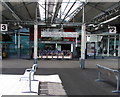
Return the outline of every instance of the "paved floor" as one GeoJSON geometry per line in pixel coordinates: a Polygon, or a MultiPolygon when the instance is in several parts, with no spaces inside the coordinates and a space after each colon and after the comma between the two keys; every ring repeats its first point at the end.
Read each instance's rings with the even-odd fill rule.
{"type": "MultiPolygon", "coordinates": [[[[38,60],[39,67],[42,68],[77,68],[81,67],[79,65],[79,61],[77,60],[58,60],[52,59],[54,60],[38,60]]],[[[28,67],[32,66],[33,62],[33,60],[17,59],[4,59],[2,62],[2,67],[5,68],[30,68],[28,67]]],[[[112,68],[118,68],[118,59],[86,59],[86,68],[96,68],[95,64],[96,66],[96,64],[100,64],[104,66],[106,66],[112,68]]],[[[1,64],[0,66],[1,68],[1,64]]]]}
{"type": "MultiPolygon", "coordinates": [[[[105,78],[109,80],[105,82],[95,82],[95,81],[97,78],[97,69],[95,65],[98,64],[100,64],[114,69],[118,68],[118,60],[116,59],[95,59],[97,60],[91,59],[87,59],[86,62],[86,69],[82,70],[80,69],[79,62],[78,60],[38,60],[39,67],[36,73],[36,75],[41,75],[39,74],[46,75],[55,74],[59,74],[60,77],[63,83],[64,89],[65,89],[67,94],[70,95],[118,95],[111,92],[111,91],[116,89],[116,81],[115,79],[105,78]]],[[[2,62],[2,70],[3,74],[23,74],[25,69],[31,67],[33,64],[33,60],[15,59],[4,59],[2,62]]]]}
{"type": "Polygon", "coordinates": [[[53,96],[58,95],[66,95],[66,93],[63,87],[61,79],[60,79],[59,75],[55,74],[57,75],[36,75],[34,76],[34,80],[31,81],[31,86],[30,85],[30,84],[29,80],[21,79],[21,80],[19,79],[25,75],[13,75],[11,74],[7,75],[9,74],[5,75],[7,74],[3,74],[1,75],[0,76],[0,83],[3,83],[0,86],[0,96],[3,95],[45,95],[43,96],[47,95],[51,95],[49,96],[55,95],[53,96]],[[31,89],[30,91],[30,86],[31,88],[31,89]]]}
{"type": "Polygon", "coordinates": [[[39,84],[39,81],[32,81],[31,84],[32,89],[30,90],[33,92],[30,92],[29,85],[29,81],[19,81],[19,80],[22,75],[12,75],[8,74],[10,75],[0,75],[0,80],[1,78],[0,83],[1,83],[0,88],[0,96],[3,95],[38,95],[38,88],[37,88],[39,84]]]}

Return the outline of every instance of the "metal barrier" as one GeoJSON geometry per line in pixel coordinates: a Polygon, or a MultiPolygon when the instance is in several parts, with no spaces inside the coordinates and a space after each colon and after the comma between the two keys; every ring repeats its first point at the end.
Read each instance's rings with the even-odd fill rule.
{"type": "Polygon", "coordinates": [[[46,58],[49,59],[72,59],[72,52],[66,52],[68,51],[64,52],[66,51],[56,52],[52,51],[50,52],[45,51],[42,53],[40,53],[38,58],[39,58],[43,59],[41,58],[46,59],[46,58]],[[45,52],[45,53],[44,54],[44,52],[45,52]]]}
{"type": "Polygon", "coordinates": [[[103,81],[101,79],[101,74],[107,75],[113,77],[117,80],[117,89],[111,92],[116,93],[120,93],[119,86],[120,88],[120,72],[117,70],[112,69],[107,67],[102,66],[98,64],[96,65],[98,68],[98,72],[99,70],[98,75],[98,79],[95,81],[99,82],[103,81]]]}

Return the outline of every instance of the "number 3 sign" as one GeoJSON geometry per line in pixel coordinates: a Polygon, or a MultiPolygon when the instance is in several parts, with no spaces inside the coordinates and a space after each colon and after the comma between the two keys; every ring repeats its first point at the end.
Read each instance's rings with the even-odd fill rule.
{"type": "Polygon", "coordinates": [[[8,25],[6,24],[1,24],[1,31],[8,31],[8,25]]]}

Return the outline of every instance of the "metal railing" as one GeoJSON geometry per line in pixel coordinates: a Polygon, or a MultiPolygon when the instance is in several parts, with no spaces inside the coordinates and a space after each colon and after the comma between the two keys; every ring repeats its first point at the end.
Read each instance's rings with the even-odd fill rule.
{"type": "Polygon", "coordinates": [[[103,81],[101,79],[101,74],[102,74],[114,77],[115,79],[116,77],[117,83],[117,89],[111,92],[116,93],[120,93],[120,88],[119,90],[120,84],[120,72],[117,70],[112,69],[98,64],[96,65],[98,68],[98,79],[95,81],[99,82],[103,81]]]}

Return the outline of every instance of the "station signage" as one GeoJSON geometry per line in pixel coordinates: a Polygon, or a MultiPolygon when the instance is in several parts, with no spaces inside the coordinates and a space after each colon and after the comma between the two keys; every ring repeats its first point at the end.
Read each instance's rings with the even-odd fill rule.
{"type": "Polygon", "coordinates": [[[1,31],[8,31],[8,25],[6,24],[1,24],[1,31]]]}
{"type": "Polygon", "coordinates": [[[53,32],[41,31],[41,37],[79,37],[79,34],[76,32],[53,32]]]}
{"type": "Polygon", "coordinates": [[[109,26],[108,29],[109,29],[109,33],[114,33],[112,34],[116,33],[116,27],[114,26],[109,26]]]}

